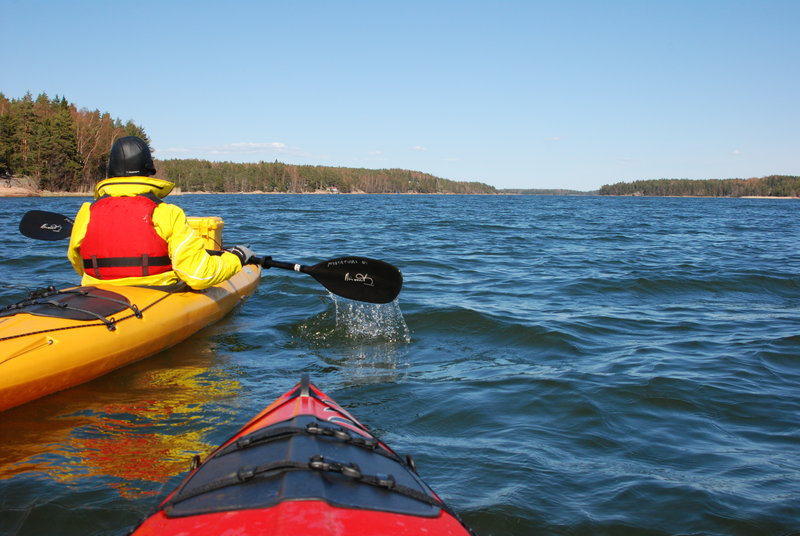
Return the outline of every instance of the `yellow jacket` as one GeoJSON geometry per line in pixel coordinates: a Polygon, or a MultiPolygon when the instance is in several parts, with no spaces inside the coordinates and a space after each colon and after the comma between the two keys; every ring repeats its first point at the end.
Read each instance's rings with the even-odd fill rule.
{"type": "MultiPolygon", "coordinates": [[[[213,286],[229,278],[242,268],[240,260],[236,255],[226,252],[218,256],[208,255],[203,240],[189,226],[184,212],[180,207],[163,202],[158,204],[153,213],[152,220],[156,231],[167,243],[173,269],[167,272],[146,276],[104,280],[97,279],[85,273],[80,248],[89,222],[91,202],[82,205],[75,219],[67,256],[77,272],[82,277],[82,285],[110,284],[115,285],[169,285],[182,280],[192,288],[199,290],[213,286]]],[[[114,177],[102,181],[95,187],[95,199],[105,195],[120,197],[151,193],[160,198],[165,197],[175,187],[173,183],[153,177],[136,176],[132,177],[114,177]]]]}

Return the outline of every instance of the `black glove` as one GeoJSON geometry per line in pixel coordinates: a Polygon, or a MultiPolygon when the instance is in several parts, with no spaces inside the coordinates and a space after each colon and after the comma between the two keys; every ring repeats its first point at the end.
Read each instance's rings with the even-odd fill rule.
{"type": "Polygon", "coordinates": [[[242,265],[243,266],[247,264],[252,264],[255,257],[254,253],[248,246],[242,245],[238,245],[225,250],[236,255],[239,259],[242,265]]]}

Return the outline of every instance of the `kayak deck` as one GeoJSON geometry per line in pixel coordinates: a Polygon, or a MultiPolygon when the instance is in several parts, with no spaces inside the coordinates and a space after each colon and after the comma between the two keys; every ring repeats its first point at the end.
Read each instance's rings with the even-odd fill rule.
{"type": "Polygon", "coordinates": [[[304,377],[303,381],[264,410],[190,473],[184,481],[133,534],[138,535],[154,534],[221,533],[287,535],[306,534],[413,535],[419,534],[464,535],[472,534],[417,474],[412,463],[400,457],[386,445],[371,435],[367,429],[304,377]]]}
{"type": "Polygon", "coordinates": [[[61,390],[81,384],[136,361],[155,354],[184,340],[206,326],[220,319],[256,289],[260,279],[260,267],[249,264],[228,280],[203,291],[164,289],[152,287],[125,287],[109,285],[71,289],[36,301],[41,303],[5,312],[5,316],[0,316],[0,412],[61,390]],[[102,305],[87,305],[93,298],[102,305]],[[52,316],[51,309],[59,312],[61,316],[52,316]],[[81,297],[82,290],[89,295],[81,297]]]}

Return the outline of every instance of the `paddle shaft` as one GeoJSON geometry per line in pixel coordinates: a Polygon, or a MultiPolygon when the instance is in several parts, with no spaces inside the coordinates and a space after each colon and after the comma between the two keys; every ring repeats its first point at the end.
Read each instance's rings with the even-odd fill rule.
{"type": "Polygon", "coordinates": [[[309,273],[309,268],[310,267],[294,263],[274,260],[270,257],[256,257],[253,263],[260,265],[264,268],[274,267],[297,272],[309,273]]]}

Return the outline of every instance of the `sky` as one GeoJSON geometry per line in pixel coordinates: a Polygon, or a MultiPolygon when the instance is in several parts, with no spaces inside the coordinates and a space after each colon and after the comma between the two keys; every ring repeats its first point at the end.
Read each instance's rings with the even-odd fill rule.
{"type": "Polygon", "coordinates": [[[800,175],[800,0],[733,0],[393,1],[216,1],[0,0],[0,17],[4,20],[0,53],[0,93],[11,99],[43,93],[144,127],[159,159],[190,158],[238,162],[278,161],[292,164],[411,169],[454,180],[482,182],[500,188],[595,190],[604,184],[662,178],[712,179],[761,177],[774,174],[800,175]]]}

